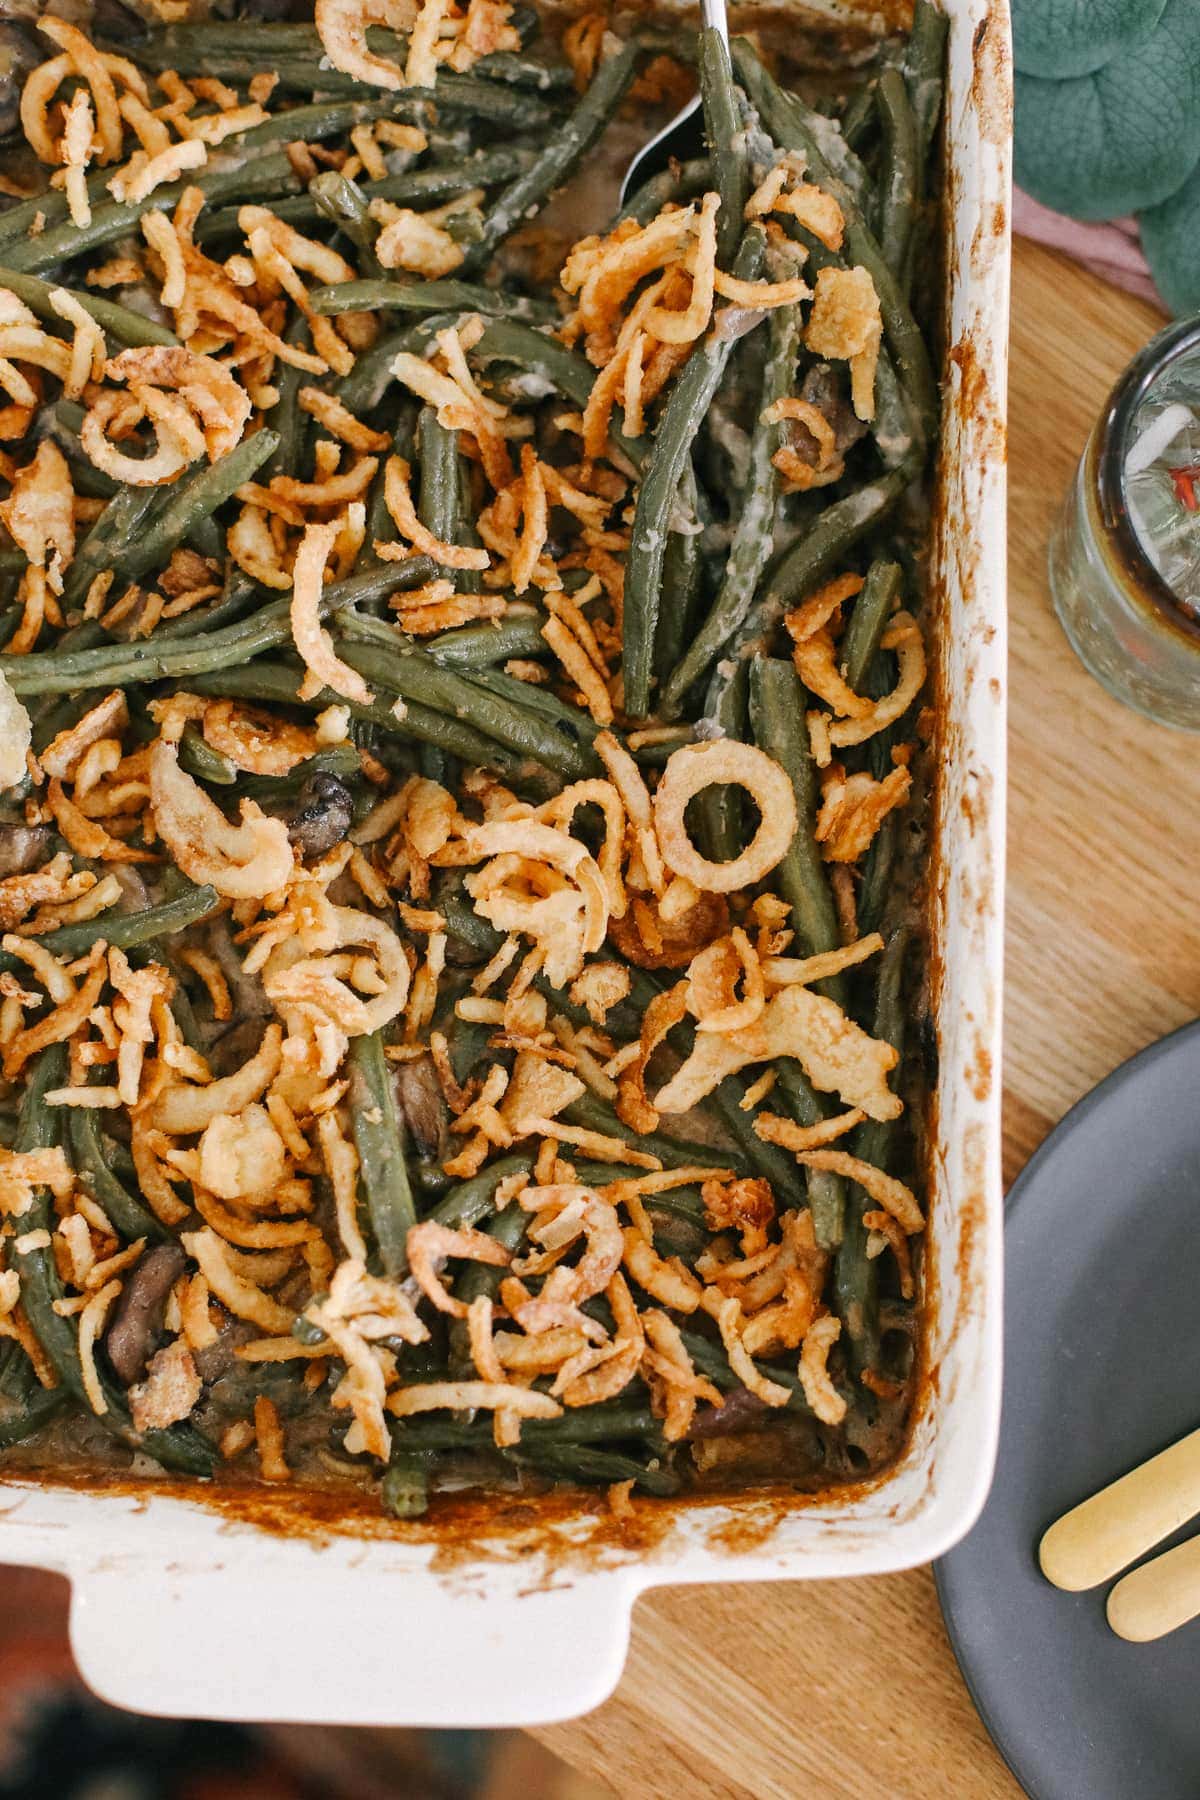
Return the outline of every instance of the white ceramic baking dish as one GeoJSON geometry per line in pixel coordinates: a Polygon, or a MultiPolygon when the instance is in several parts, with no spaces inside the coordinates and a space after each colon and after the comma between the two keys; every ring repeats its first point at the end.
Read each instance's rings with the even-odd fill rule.
{"type": "MultiPolygon", "coordinates": [[[[442,1534],[368,1518],[324,1520],[299,1497],[273,1492],[257,1511],[229,1509],[152,1480],[96,1491],[12,1479],[0,1485],[0,1561],[62,1570],[72,1581],[71,1638],[85,1679],[100,1694],[126,1707],[163,1714],[350,1723],[529,1724],[575,1715],[601,1702],[621,1675],[634,1597],[653,1584],[872,1574],[924,1562],[947,1550],[974,1522],[990,1480],[999,1410],[1001,1237],[999,1095],[1005,745],[1005,363],[1007,330],[1010,82],[1007,0],[947,0],[952,19],[947,115],[947,284],[945,400],[935,558],[940,695],[933,931],[939,1070],[932,1122],[928,1361],[915,1431],[902,1461],[872,1486],[805,1499],[764,1494],[646,1506],[627,1536],[609,1518],[562,1503],[470,1509],[442,1534]]],[[[846,18],[847,7],[817,0],[826,20],[846,18]]]]}

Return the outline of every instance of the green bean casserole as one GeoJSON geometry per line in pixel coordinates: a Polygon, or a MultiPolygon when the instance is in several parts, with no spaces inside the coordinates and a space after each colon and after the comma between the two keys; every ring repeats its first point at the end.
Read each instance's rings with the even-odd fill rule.
{"type": "Polygon", "coordinates": [[[649,1497],[752,1478],[817,1488],[882,1467],[902,1443],[919,1362],[922,825],[929,753],[922,551],[938,398],[926,333],[936,287],[935,150],[946,20],[919,0],[912,31],[846,61],[797,47],[594,12],[546,22],[509,0],[220,0],[201,18],[173,0],[97,0],[6,23],[0,228],[0,1470],[153,1473],[373,1490],[394,1517],[423,1514],[446,1489],[599,1486],[619,1516],[649,1497]],[[617,209],[614,172],[698,88],[697,158],[670,162],[617,209]]]}

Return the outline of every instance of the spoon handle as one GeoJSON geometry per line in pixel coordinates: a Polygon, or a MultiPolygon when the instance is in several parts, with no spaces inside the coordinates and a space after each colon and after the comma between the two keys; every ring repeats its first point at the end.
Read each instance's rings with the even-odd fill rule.
{"type": "Polygon", "coordinates": [[[1066,1513],[1046,1531],[1039,1546],[1039,1560],[1043,1575],[1057,1587],[1076,1592],[1099,1584],[1134,1561],[1200,1511],[1200,1430],[1196,1430],[1066,1513]]]}
{"type": "Polygon", "coordinates": [[[725,0],[702,0],[701,9],[703,22],[706,27],[717,30],[728,46],[729,34],[725,0]]]}
{"type": "Polygon", "coordinates": [[[1147,1642],[1169,1633],[1200,1614],[1200,1538],[1193,1538],[1134,1570],[1115,1585],[1108,1597],[1106,1612],[1110,1626],[1117,1635],[1131,1642],[1147,1642]]]}

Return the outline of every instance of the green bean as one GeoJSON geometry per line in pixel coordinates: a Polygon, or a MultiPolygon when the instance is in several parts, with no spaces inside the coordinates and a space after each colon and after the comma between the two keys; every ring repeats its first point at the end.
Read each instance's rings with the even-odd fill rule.
{"type": "MultiPolygon", "coordinates": [[[[65,1297],[51,1245],[28,1242],[39,1233],[49,1234],[56,1221],[48,1189],[41,1188],[22,1216],[23,1236],[14,1241],[9,1258],[20,1279],[21,1299],[27,1320],[65,1390],[77,1401],[90,1403],[84,1383],[76,1323],[56,1312],[54,1304],[65,1297]]],[[[189,1424],[138,1433],[133,1429],[123,1391],[98,1366],[97,1377],[107,1408],[99,1417],[104,1427],[130,1446],[143,1449],[166,1467],[199,1476],[212,1475],[216,1453],[189,1424]]],[[[55,1142],[58,1125],[53,1109],[45,1105],[45,1093],[64,1082],[66,1071],[65,1046],[55,1044],[40,1053],[23,1095],[17,1149],[23,1151],[49,1147],[55,1142]]]]}
{"type": "Polygon", "coordinates": [[[710,26],[699,33],[699,73],[705,128],[720,204],[717,219],[717,257],[719,266],[729,266],[736,252],[743,232],[743,218],[751,186],[747,141],[738,93],[734,81],[726,35],[710,26]]]}
{"type": "Polygon", "coordinates": [[[359,1170],[372,1232],[384,1275],[394,1279],[407,1271],[407,1233],[417,1218],[405,1161],[404,1146],[393,1081],[379,1032],[352,1037],[348,1060],[349,1084],[347,1098],[359,1160],[359,1170]]]}
{"type": "Polygon", "coordinates": [[[398,695],[380,695],[368,706],[348,702],[327,688],[303,703],[297,702],[304,669],[258,659],[246,667],[219,666],[189,677],[188,688],[198,693],[292,705],[301,704],[317,712],[331,705],[348,705],[352,718],[403,739],[433,744],[472,766],[489,767],[511,776],[529,772],[526,763],[470,724],[414,700],[406,700],[402,711],[397,713],[398,695]]]}
{"type": "MultiPolygon", "coordinates": [[[[657,1131],[637,1135],[637,1149],[657,1157],[668,1168],[696,1165],[716,1168],[733,1167],[738,1175],[750,1172],[746,1155],[740,1151],[681,1141],[657,1131]]],[[[609,1103],[589,1091],[568,1105],[562,1114],[569,1122],[585,1129],[618,1138],[626,1137],[628,1133],[609,1103]]]]}
{"type": "Polygon", "coordinates": [[[854,184],[848,180],[845,158],[851,155],[834,129],[804,108],[794,95],[784,95],[764,69],[745,40],[736,40],[733,47],[734,67],[769,129],[783,149],[804,151],[810,177],[835,197],[845,218],[845,254],[848,261],[867,268],[878,295],[885,333],[903,383],[913,400],[928,435],[932,435],[938,412],[937,392],[926,344],[902,291],[897,271],[888,263],[862,216],[854,184]]]}
{"type": "Polygon", "coordinates": [[[39,318],[52,325],[64,325],[65,321],[52,304],[51,295],[62,290],[99,324],[107,335],[126,346],[175,345],[178,341],[172,331],[139,313],[85,290],[72,289],[60,290],[56,284],[43,282],[36,277],[0,266],[0,287],[12,292],[39,318]]]}
{"type": "Polygon", "coordinates": [[[93,524],[74,558],[64,585],[64,602],[69,608],[81,603],[96,576],[110,569],[131,542],[144,535],[156,515],[162,511],[167,501],[162,488],[125,486],[118,489],[93,524]]]}
{"type": "MultiPolygon", "coordinates": [[[[693,802],[697,820],[697,840],[706,858],[714,862],[726,862],[735,859],[744,847],[743,790],[740,784],[710,784],[698,794],[693,802]]],[[[713,734],[736,742],[745,740],[748,721],[748,676],[746,663],[740,660],[716,672],[706,695],[704,717],[713,734]]]]}
{"type": "MultiPolygon", "coordinates": [[[[69,655],[53,651],[0,658],[0,668],[8,673],[11,685],[21,694],[67,692],[86,687],[133,685],[141,681],[195,676],[241,663],[291,641],[290,601],[285,597],[260,608],[255,614],[219,631],[187,637],[155,638],[111,644],[69,655]]],[[[385,564],[325,587],[319,601],[323,613],[417,585],[428,579],[433,567],[428,558],[413,557],[402,564],[385,564]]],[[[237,450],[214,467],[219,471],[238,454],[237,450]]],[[[259,433],[253,444],[268,434],[259,433]]]]}
{"type": "Polygon", "coordinates": [[[441,633],[427,641],[428,654],[441,665],[467,672],[489,669],[495,664],[514,658],[529,657],[545,652],[546,646],[541,630],[545,615],[514,602],[509,605],[501,619],[493,623],[463,627],[441,633]]]}
{"type": "Polygon", "coordinates": [[[104,1148],[97,1109],[89,1107],[66,1108],[66,1132],[71,1158],[81,1182],[125,1241],[132,1242],[144,1237],[152,1243],[169,1241],[172,1234],[140,1201],[131,1195],[112,1169],[104,1148]]]}
{"type": "Polygon", "coordinates": [[[769,320],[769,349],[750,443],[749,466],[729,549],[724,579],[708,615],[663,689],[659,709],[665,718],[677,717],[689,688],[705,673],[749,613],[760,576],[771,552],[779,500],[779,480],[771,460],[780,442],[780,427],[763,422],[765,409],[793,392],[802,325],[799,306],[774,309],[769,320]]]}
{"type": "Polygon", "coordinates": [[[867,534],[895,505],[917,471],[910,459],[898,467],[852,491],[820,512],[810,527],[768,565],[753,608],[736,640],[738,649],[752,640],[763,641],[789,608],[805,596],[861,538],[867,534]]]}
{"type": "MultiPolygon", "coordinates": [[[[209,915],[219,905],[219,897],[211,887],[187,884],[174,897],[139,912],[115,915],[103,914],[92,920],[60,927],[41,935],[35,940],[54,956],[67,962],[87,953],[100,938],[111,947],[129,949],[165,936],[172,936],[209,915]]],[[[16,972],[27,967],[8,951],[0,951],[0,972],[16,972]]]]}
{"type": "Polygon", "coordinates": [[[684,205],[709,190],[712,184],[712,165],[706,156],[678,164],[672,163],[667,168],[652,176],[627,199],[617,216],[618,222],[629,219],[644,227],[668,204],[684,205]]]}
{"type": "Polygon", "coordinates": [[[889,267],[902,275],[907,266],[916,209],[920,154],[917,125],[904,79],[898,69],[890,66],[881,72],[876,85],[877,104],[883,139],[883,178],[880,196],[879,249],[889,267]]]}
{"type": "Polygon", "coordinates": [[[67,1397],[61,1387],[48,1389],[36,1385],[20,1408],[0,1418],[0,1450],[8,1448],[32,1436],[60,1412],[66,1403],[67,1397]]]}
{"type": "Polygon", "coordinates": [[[847,103],[841,117],[840,126],[842,137],[851,150],[857,152],[861,149],[875,116],[875,86],[873,80],[865,80],[854,92],[847,103]]]}
{"type": "MultiPolygon", "coordinates": [[[[637,496],[625,581],[623,655],[625,707],[632,717],[645,717],[650,705],[650,682],[661,597],[663,563],[668,533],[670,509],[694,439],[726,368],[737,337],[728,329],[730,308],[723,308],[676,378],[662,412],[637,496]]],[[[734,269],[740,279],[751,279],[760,262],[765,239],[760,227],[752,226],[744,234],[734,269]]]]}
{"type": "MultiPolygon", "coordinates": [[[[473,353],[480,360],[494,359],[516,363],[543,379],[581,410],[585,409],[597,374],[584,357],[528,324],[509,318],[489,321],[473,353]]],[[[610,428],[610,441],[637,469],[641,468],[650,447],[648,439],[631,439],[614,426],[610,428]]]]}
{"type": "Polygon", "coordinates": [[[140,219],[148,209],[167,210],[174,207],[190,184],[199,188],[213,204],[222,200],[267,201],[279,193],[295,192],[300,185],[285,157],[281,154],[248,159],[242,163],[215,167],[198,175],[193,183],[184,179],[156,187],[144,201],[120,202],[104,198],[94,206],[89,226],[79,227],[65,217],[36,236],[19,239],[3,237],[8,267],[18,272],[39,272],[99,249],[127,233],[135,233],[140,219]]]}
{"type": "Polygon", "coordinates": [[[922,164],[928,159],[942,106],[946,41],[949,29],[949,17],[931,0],[915,0],[912,28],[905,47],[904,71],[916,124],[922,164]]]}
{"type": "Polygon", "coordinates": [[[892,872],[899,845],[901,818],[899,811],[893,810],[885,816],[869,847],[863,866],[863,873],[857,901],[857,919],[860,935],[879,929],[883,921],[891,884],[892,872]]]}
{"type": "MultiPolygon", "coordinates": [[[[491,1265],[480,1262],[469,1262],[455,1282],[454,1298],[468,1306],[478,1298],[495,1298],[506,1271],[506,1265],[491,1265]]],[[[509,1252],[515,1253],[523,1243],[530,1219],[517,1201],[510,1201],[505,1210],[495,1213],[482,1224],[483,1231],[509,1252]]],[[[476,1373],[470,1347],[468,1330],[464,1321],[458,1318],[450,1326],[448,1352],[449,1373],[453,1379],[471,1379],[476,1373]]],[[[491,1197],[494,1205],[495,1183],[491,1197]]]]}
{"type": "MultiPolygon", "coordinates": [[[[520,145],[490,145],[451,164],[392,173],[376,181],[366,181],[357,184],[368,201],[379,197],[400,204],[436,204],[477,187],[493,186],[511,180],[531,166],[535,152],[520,145]]],[[[220,239],[240,236],[239,206],[204,210],[197,222],[194,237],[201,246],[220,239]]],[[[317,222],[322,213],[309,189],[272,201],[271,210],[283,221],[300,227],[317,222]]]]}
{"type": "MultiPolygon", "coordinates": [[[[660,688],[672,677],[679,665],[701,596],[705,563],[701,541],[702,531],[699,519],[699,490],[693,465],[690,458],[685,465],[673,510],[688,529],[671,529],[664,557],[662,595],[658,633],[656,637],[654,672],[660,688]]],[[[663,705],[660,700],[659,712],[666,716],[663,705]]]]}
{"type": "MultiPolygon", "coordinates": [[[[661,1446],[661,1423],[647,1407],[617,1401],[567,1410],[560,1419],[523,1421],[521,1442],[526,1446],[558,1442],[565,1444],[646,1440],[661,1446]]],[[[488,1448],[494,1443],[491,1417],[468,1422],[449,1416],[443,1419],[426,1414],[389,1422],[393,1442],[406,1450],[488,1448]]]]}
{"type": "Polygon", "coordinates": [[[824,185],[835,180],[857,204],[869,193],[870,181],[863,163],[846,143],[836,122],[811,109],[794,90],[783,90],[771,77],[748,39],[736,37],[730,42],[733,70],[767,130],[783,150],[812,149],[810,176],[824,185]]]}
{"type": "MultiPolygon", "coordinates": [[[[532,167],[506,187],[485,216],[483,234],[465,258],[464,273],[483,268],[504,239],[519,226],[525,224],[562,185],[594,145],[620,105],[632,81],[641,52],[637,45],[626,44],[600,64],[589,86],[569,116],[550,135],[532,167]]],[[[438,85],[439,105],[441,100],[443,76],[438,85]]]]}
{"type": "MultiPolygon", "coordinates": [[[[253,602],[261,602],[262,591],[256,582],[239,570],[233,569],[221,594],[209,603],[192,609],[156,626],[152,635],[157,643],[173,641],[219,630],[242,619],[253,602]]],[[[64,643],[60,638],[59,647],[64,643]]]]}
{"type": "Polygon", "coordinates": [[[922,455],[926,444],[924,427],[901,381],[885,345],[880,351],[876,370],[875,391],[875,414],[871,424],[871,431],[886,469],[893,469],[922,455]]]}
{"type": "MultiPolygon", "coordinates": [[[[461,526],[458,437],[457,431],[440,425],[434,408],[427,406],[422,409],[418,422],[419,482],[418,515],[421,522],[439,541],[448,544],[457,544],[461,526]]],[[[438,572],[457,584],[457,572],[439,564],[438,572]]]]}
{"type": "Polygon", "coordinates": [[[630,1456],[589,1446],[526,1442],[523,1435],[521,1445],[503,1452],[506,1461],[550,1476],[554,1479],[589,1484],[609,1484],[630,1480],[656,1497],[669,1497],[678,1493],[682,1484],[679,1476],[667,1468],[647,1464],[630,1456]]]}
{"type": "MultiPolygon", "coordinates": [[[[726,1351],[721,1343],[698,1332],[685,1328],[681,1332],[683,1343],[696,1369],[723,1392],[742,1390],[743,1384],[731,1368],[726,1351]]],[[[761,1362],[756,1360],[758,1368],[763,1375],[789,1390],[790,1398],[786,1410],[809,1417],[813,1417],[795,1368],[787,1364],[761,1362]]],[[[853,1399],[853,1394],[844,1394],[844,1398],[853,1399]]]]}
{"type": "Polygon", "coordinates": [[[472,681],[449,668],[441,667],[422,651],[400,639],[391,647],[368,635],[368,627],[377,623],[349,613],[337,615],[338,628],[348,634],[340,640],[339,653],[369,681],[375,680],[405,699],[435,708],[468,723],[519,756],[530,757],[571,780],[595,772],[596,759],[588,749],[571,739],[541,712],[523,711],[478,681],[472,681]]]}
{"type": "Polygon", "coordinates": [[[434,340],[438,331],[460,322],[461,315],[451,313],[431,316],[396,333],[382,335],[371,348],[358,356],[351,372],[337,383],[334,392],[347,408],[358,417],[380,404],[390,382],[395,358],[402,350],[421,355],[434,340]]]}
{"type": "Polygon", "coordinates": [[[421,1517],[428,1509],[428,1458],[420,1453],[411,1453],[393,1444],[388,1466],[381,1480],[380,1496],[384,1511],[399,1519],[421,1517]]]}
{"type": "Polygon", "coordinates": [[[197,779],[221,786],[232,786],[238,781],[239,771],[229,758],[209,745],[192,722],[185,727],[180,743],[179,752],[180,766],[197,779]]]}
{"type": "MultiPolygon", "coordinates": [[[[844,1234],[834,1260],[833,1291],[835,1307],[843,1323],[849,1364],[856,1375],[879,1367],[878,1261],[867,1256],[868,1231],[862,1216],[874,1204],[862,1188],[852,1184],[846,1209],[844,1234]]],[[[903,1053],[905,1026],[903,979],[908,933],[900,929],[886,944],[880,967],[872,1035],[903,1053]]],[[[857,1127],[850,1141],[851,1154],[872,1165],[886,1169],[895,1140],[895,1121],[868,1120],[857,1127]]]]}
{"type": "MultiPolygon", "coordinates": [[[[243,87],[265,66],[278,76],[281,89],[340,97],[362,95],[365,86],[359,78],[329,65],[322,43],[314,32],[308,42],[271,40],[269,47],[259,50],[240,43],[177,51],[160,41],[138,47],[138,59],[148,68],[177,70],[180,74],[203,74],[243,87]]],[[[438,74],[436,89],[410,86],[389,95],[388,117],[422,120],[424,107],[494,123],[537,129],[553,117],[551,108],[528,92],[508,93],[510,87],[544,85],[535,81],[513,82],[514,66],[524,70],[536,65],[505,63],[494,80],[479,79],[479,68],[468,77],[443,69],[438,74]]],[[[407,56],[402,40],[394,39],[401,57],[407,56]]],[[[182,26],[167,29],[186,31],[194,28],[182,26]]]]}
{"type": "Polygon", "coordinates": [[[169,499],[150,521],[148,529],[121,550],[119,566],[122,579],[136,581],[140,575],[164,562],[200,520],[207,518],[233,496],[239,486],[250,480],[275,449],[278,441],[272,431],[264,429],[243,440],[231,452],[214,463],[202,465],[183,475],[171,489],[169,499]]]}
{"type": "MultiPolygon", "coordinates": [[[[474,683],[520,710],[531,712],[550,722],[558,735],[564,736],[571,745],[580,747],[589,759],[588,768],[593,773],[598,765],[592,748],[601,728],[591,716],[569,702],[561,700],[548,686],[527,682],[500,669],[490,667],[475,669],[470,677],[474,683]]],[[[623,741],[621,731],[610,728],[619,741],[623,741]]]]}
{"type": "MultiPolygon", "coordinates": [[[[324,48],[315,24],[238,18],[236,22],[213,19],[186,23],[169,23],[142,34],[131,48],[139,64],[152,71],[173,70],[183,75],[211,76],[220,72],[211,59],[234,56],[269,62],[272,56],[320,58],[324,48]]],[[[407,40],[390,31],[371,29],[370,43],[377,52],[404,58],[407,54],[407,40]]],[[[114,39],[104,46],[115,52],[128,48],[114,39]]]]}
{"type": "Polygon", "coordinates": [[[334,170],[325,170],[310,181],[308,191],[321,217],[338,227],[353,244],[359,253],[360,268],[373,277],[382,276],[383,270],[374,249],[380,227],[369,213],[367,195],[354,180],[334,170]]]}
{"type": "MultiPolygon", "coordinates": [[[[806,1172],[808,1201],[817,1243],[824,1249],[835,1249],[841,1242],[844,1228],[845,1184],[841,1176],[828,1171],[809,1168],[806,1172]]],[[[786,1056],[776,1060],[777,1091],[791,1115],[800,1126],[812,1127],[828,1116],[828,1108],[797,1061],[786,1056]]]]}
{"type": "MultiPolygon", "coordinates": [[[[804,955],[821,954],[838,948],[841,942],[836,912],[823,860],[814,836],[817,782],[805,725],[805,689],[789,663],[760,657],[752,662],[750,674],[750,706],[757,746],[785,769],[792,783],[798,822],[793,840],[775,873],[778,884],[791,909],[791,922],[804,955]]],[[[841,1004],[845,985],[836,977],[823,989],[841,1004]]]]}
{"type": "Polygon", "coordinates": [[[495,1193],[500,1182],[512,1175],[529,1172],[534,1164],[531,1155],[514,1154],[490,1161],[480,1174],[456,1183],[441,1197],[427,1217],[451,1229],[478,1229],[495,1211],[495,1193]]]}
{"type": "Polygon", "coordinates": [[[317,313],[332,316],[348,311],[404,311],[428,315],[449,310],[511,317],[526,322],[549,322],[558,316],[550,302],[507,293],[503,290],[455,280],[399,280],[386,278],[352,281],[313,290],[309,301],[317,313]]]}
{"type": "Polygon", "coordinates": [[[900,591],[902,572],[898,564],[877,558],[871,565],[863,586],[855,600],[839,649],[839,664],[847,684],[858,693],[900,591]]]}

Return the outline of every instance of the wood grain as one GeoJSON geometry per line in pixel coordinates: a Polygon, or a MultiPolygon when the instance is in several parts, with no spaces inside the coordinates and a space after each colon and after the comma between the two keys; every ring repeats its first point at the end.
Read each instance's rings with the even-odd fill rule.
{"type": "MultiPolygon", "coordinates": [[[[1152,725],[1110,699],[1073,658],[1051,610],[1045,571],[1047,536],[1088,432],[1117,373],[1162,321],[1155,311],[1041,248],[1021,243],[1015,254],[1010,409],[1010,758],[1005,1173],[1009,1181],[1068,1107],[1125,1058],[1200,1011],[1200,918],[1189,873],[1192,825],[1200,809],[1200,763],[1193,738],[1152,725]]],[[[899,1800],[1010,1800],[1021,1791],[986,1738],[949,1650],[928,1571],[866,1581],[688,1589],[650,1594],[636,1608],[628,1669],[614,1698],[588,1718],[538,1734],[560,1755],[621,1795],[762,1800],[883,1795],[899,1800]]]]}

